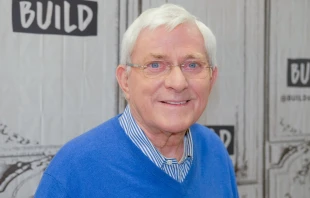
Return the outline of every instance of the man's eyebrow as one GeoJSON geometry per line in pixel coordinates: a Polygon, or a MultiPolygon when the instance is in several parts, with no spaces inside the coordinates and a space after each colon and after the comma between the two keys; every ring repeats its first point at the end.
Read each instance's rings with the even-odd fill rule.
{"type": "Polygon", "coordinates": [[[151,59],[157,59],[161,60],[169,58],[165,55],[163,54],[159,54],[151,53],[147,55],[143,60],[143,61],[147,61],[151,59]]]}
{"type": "MultiPolygon", "coordinates": [[[[194,54],[189,54],[185,55],[182,59],[184,60],[189,59],[197,59],[204,60],[208,61],[206,56],[204,54],[198,53],[192,53],[194,54]]],[[[146,56],[144,60],[146,60],[150,58],[160,59],[162,59],[160,60],[165,59],[165,60],[169,58],[168,56],[164,54],[151,53],[147,56],[146,56]]]]}
{"type": "Polygon", "coordinates": [[[200,53],[195,53],[193,54],[187,54],[185,57],[185,59],[206,59],[206,56],[200,53]]]}
{"type": "Polygon", "coordinates": [[[149,56],[153,58],[160,59],[166,59],[167,57],[167,56],[163,54],[159,54],[151,53],[149,56]]]}

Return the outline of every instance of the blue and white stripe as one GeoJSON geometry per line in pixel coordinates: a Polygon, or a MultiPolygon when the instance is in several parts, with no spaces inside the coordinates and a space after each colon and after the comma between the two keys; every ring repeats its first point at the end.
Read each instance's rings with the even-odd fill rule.
{"type": "Polygon", "coordinates": [[[193,158],[193,144],[192,140],[191,131],[189,130],[186,134],[184,138],[184,151],[182,159],[178,162],[175,158],[167,158],[162,155],[154,146],[147,137],[142,130],[137,124],[131,114],[129,106],[127,106],[123,114],[119,118],[120,124],[126,133],[136,146],[148,157],[149,157],[152,162],[170,176],[179,182],[183,182],[191,166],[193,158]]]}

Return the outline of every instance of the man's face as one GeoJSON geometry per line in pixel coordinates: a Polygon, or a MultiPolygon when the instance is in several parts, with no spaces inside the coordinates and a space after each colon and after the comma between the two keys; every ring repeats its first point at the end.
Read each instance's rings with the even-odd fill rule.
{"type": "MultiPolygon", "coordinates": [[[[119,82],[124,92],[130,106],[131,112],[138,124],[144,131],[156,133],[161,132],[169,132],[173,133],[184,132],[191,125],[197,121],[205,109],[210,91],[217,74],[217,71],[210,72],[206,78],[198,79],[189,79],[185,77],[179,67],[172,67],[170,72],[166,76],[155,78],[148,78],[143,74],[143,70],[139,68],[132,68],[127,76],[124,66],[119,66],[117,73],[119,82]]],[[[179,65],[187,61],[201,61],[200,59],[207,61],[206,51],[203,38],[197,26],[193,24],[186,23],[178,26],[171,31],[167,31],[163,25],[154,30],[144,29],[138,37],[132,53],[131,58],[133,64],[145,65],[153,61],[163,61],[168,62],[172,65],[179,65]]]]}

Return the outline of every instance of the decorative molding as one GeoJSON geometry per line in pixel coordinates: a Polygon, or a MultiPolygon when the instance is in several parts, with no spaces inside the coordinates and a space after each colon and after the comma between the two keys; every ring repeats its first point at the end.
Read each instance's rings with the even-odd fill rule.
{"type": "Polygon", "coordinates": [[[20,135],[16,133],[12,133],[6,124],[5,124],[0,121],[0,140],[1,144],[9,144],[26,145],[37,145],[40,143],[37,141],[33,141],[21,136],[20,135]]]}
{"type": "Polygon", "coordinates": [[[286,124],[286,123],[283,117],[281,117],[280,120],[280,130],[285,133],[289,132],[290,134],[295,135],[299,135],[303,134],[302,130],[299,129],[295,127],[290,124],[286,124]]]}
{"type": "Polygon", "coordinates": [[[0,150],[0,194],[5,193],[6,195],[10,194],[11,198],[15,198],[22,187],[28,182],[35,177],[38,177],[45,170],[52,159],[60,147],[61,146],[40,146],[39,142],[30,140],[16,133],[11,132],[8,126],[2,122],[0,122],[0,141],[1,145],[0,150]],[[14,182],[17,181],[17,184],[14,182]]]}
{"type": "Polygon", "coordinates": [[[305,160],[304,158],[304,163],[302,164],[302,168],[296,172],[296,174],[294,178],[293,179],[294,182],[298,182],[301,185],[303,185],[307,182],[305,181],[308,175],[310,179],[310,158],[306,158],[305,160]]]}
{"type": "MultiPolygon", "coordinates": [[[[291,143],[284,147],[280,147],[282,149],[278,152],[279,156],[278,160],[271,164],[269,172],[270,188],[270,197],[283,197],[288,198],[308,196],[310,192],[310,186],[309,188],[310,180],[310,141],[304,141],[298,144],[291,143]]],[[[273,145],[276,152],[279,148],[279,145],[273,145]]]]}
{"type": "Polygon", "coordinates": [[[59,150],[60,146],[38,146],[34,145],[32,146],[22,146],[7,148],[1,148],[0,153],[0,157],[1,161],[0,166],[0,193],[12,194],[12,198],[16,196],[13,195],[16,194],[21,187],[34,177],[39,176],[45,170],[52,159],[58,150],[59,150]],[[15,183],[17,180],[17,184],[15,183]]]}
{"type": "Polygon", "coordinates": [[[244,160],[239,164],[238,160],[236,163],[235,168],[235,173],[237,177],[238,178],[242,179],[243,178],[247,178],[248,176],[248,164],[247,160],[244,160]]]}
{"type": "Polygon", "coordinates": [[[297,145],[290,145],[282,149],[282,154],[281,152],[280,157],[277,163],[275,164],[271,164],[271,168],[282,168],[287,160],[292,156],[297,153],[302,153],[307,154],[309,152],[310,148],[310,141],[306,141],[302,143],[297,145]]]}
{"type": "MultiPolygon", "coordinates": [[[[240,150],[239,147],[239,142],[240,138],[238,136],[240,130],[239,125],[239,119],[238,106],[236,106],[236,111],[235,116],[236,122],[235,131],[236,151],[236,155],[235,172],[236,176],[238,179],[239,180],[246,179],[248,176],[248,171],[249,167],[248,165],[248,161],[246,158],[246,149],[240,150]]],[[[242,142],[243,145],[246,146],[245,141],[246,138],[243,137],[242,142]]]]}

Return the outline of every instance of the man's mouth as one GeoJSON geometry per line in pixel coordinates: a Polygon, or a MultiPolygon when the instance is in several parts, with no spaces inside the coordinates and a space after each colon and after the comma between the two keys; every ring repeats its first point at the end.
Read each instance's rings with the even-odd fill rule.
{"type": "Polygon", "coordinates": [[[187,103],[191,100],[185,100],[183,101],[161,101],[162,103],[174,105],[182,105],[187,103]]]}

